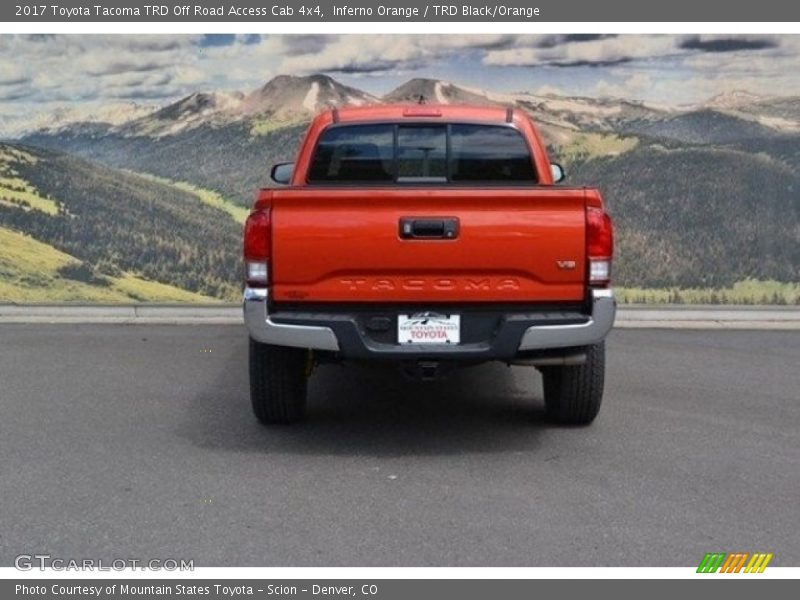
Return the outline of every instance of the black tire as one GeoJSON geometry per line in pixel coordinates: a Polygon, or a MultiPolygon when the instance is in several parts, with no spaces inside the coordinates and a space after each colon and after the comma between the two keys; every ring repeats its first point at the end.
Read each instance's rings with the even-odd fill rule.
{"type": "Polygon", "coordinates": [[[590,424],[596,417],[601,405],[604,386],[605,364],[605,342],[586,347],[586,362],[581,365],[542,368],[545,403],[548,417],[561,424],[580,425],[590,424]]]}
{"type": "Polygon", "coordinates": [[[289,424],[301,420],[305,415],[307,391],[307,377],[306,372],[309,350],[263,344],[250,339],[249,352],[250,391],[253,410],[258,420],[263,424],[289,424]]]}

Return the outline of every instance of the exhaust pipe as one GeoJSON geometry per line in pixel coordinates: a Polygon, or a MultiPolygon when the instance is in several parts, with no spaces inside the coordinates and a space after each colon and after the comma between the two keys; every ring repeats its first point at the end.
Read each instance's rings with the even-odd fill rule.
{"type": "Polygon", "coordinates": [[[508,365],[537,367],[550,366],[572,366],[586,364],[586,353],[577,353],[564,356],[531,358],[527,359],[516,359],[509,362],[508,365]]]}

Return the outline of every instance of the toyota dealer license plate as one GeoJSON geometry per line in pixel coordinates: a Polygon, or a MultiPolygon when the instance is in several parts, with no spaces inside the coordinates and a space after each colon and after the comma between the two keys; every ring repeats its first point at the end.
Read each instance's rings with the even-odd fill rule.
{"type": "Polygon", "coordinates": [[[398,340],[400,344],[460,344],[460,315],[445,315],[434,313],[418,313],[410,315],[398,315],[398,340]]]}

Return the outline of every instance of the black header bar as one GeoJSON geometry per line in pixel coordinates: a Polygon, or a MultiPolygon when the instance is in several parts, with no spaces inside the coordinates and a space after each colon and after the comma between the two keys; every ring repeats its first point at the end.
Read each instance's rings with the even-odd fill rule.
{"type": "Polygon", "coordinates": [[[511,0],[500,3],[461,0],[453,3],[435,3],[424,0],[289,0],[282,2],[251,0],[191,0],[180,2],[165,0],[38,0],[0,3],[0,22],[250,22],[254,23],[287,22],[319,23],[324,22],[516,22],[777,22],[800,22],[800,3],[781,0],[702,2],[695,0],[672,0],[668,2],[645,2],[638,0],[511,0]]]}

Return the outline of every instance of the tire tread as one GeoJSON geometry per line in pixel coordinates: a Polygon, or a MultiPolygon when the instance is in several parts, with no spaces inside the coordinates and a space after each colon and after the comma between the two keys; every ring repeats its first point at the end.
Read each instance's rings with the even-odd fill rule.
{"type": "Polygon", "coordinates": [[[553,367],[548,367],[542,370],[545,401],[548,416],[555,421],[563,424],[584,425],[590,424],[597,416],[602,401],[605,371],[605,341],[586,348],[586,363],[582,365],[553,367]]]}
{"type": "Polygon", "coordinates": [[[275,346],[258,342],[251,338],[249,349],[250,390],[252,407],[255,415],[262,424],[285,424],[297,422],[303,418],[305,414],[307,391],[307,380],[305,370],[308,351],[304,349],[275,346]]]}

